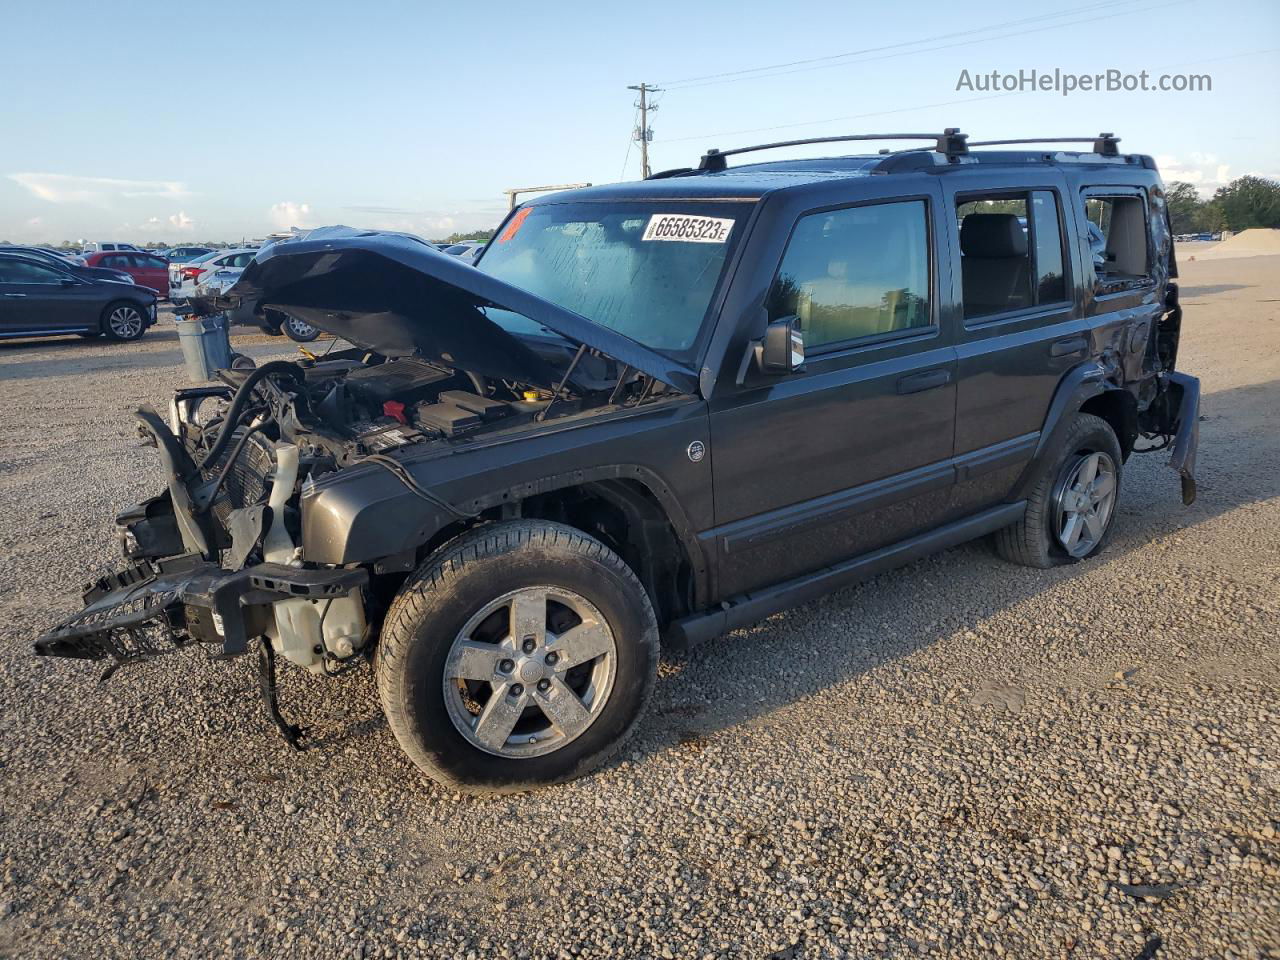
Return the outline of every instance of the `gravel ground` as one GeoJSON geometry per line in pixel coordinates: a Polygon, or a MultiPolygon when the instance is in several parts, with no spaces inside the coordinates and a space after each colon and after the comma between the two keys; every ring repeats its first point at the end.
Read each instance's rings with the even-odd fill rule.
{"type": "MultiPolygon", "coordinates": [[[[288,673],[283,692],[288,712],[314,727],[314,747],[293,755],[265,724],[249,658],[222,664],[182,655],[125,670],[100,686],[100,666],[33,659],[28,644],[56,616],[72,611],[77,584],[116,559],[112,512],[158,486],[153,451],[137,448],[126,413],[141,400],[161,406],[183,376],[172,326],[131,347],[69,340],[0,345],[0,550],[0,956],[822,957],[1280,957],[1280,654],[1280,437],[1280,257],[1187,264],[1182,366],[1205,379],[1199,501],[1187,510],[1158,454],[1130,461],[1113,545],[1096,561],[1045,573],[1001,564],[983,544],[967,545],[718,640],[683,661],[664,663],[653,709],[627,755],[595,776],[557,789],[497,799],[459,797],[424,780],[399,752],[379,712],[367,668],[333,681],[288,673]]],[[[259,358],[288,353],[288,343],[259,338],[241,348],[259,358]]]]}

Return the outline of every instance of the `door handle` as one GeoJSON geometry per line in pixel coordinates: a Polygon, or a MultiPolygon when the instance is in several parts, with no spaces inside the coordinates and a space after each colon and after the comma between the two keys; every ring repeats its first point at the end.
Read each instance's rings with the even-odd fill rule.
{"type": "Polygon", "coordinates": [[[951,374],[949,370],[940,369],[904,376],[897,381],[897,392],[902,395],[916,393],[944,386],[950,382],[951,374]]]}
{"type": "Polygon", "coordinates": [[[1089,339],[1084,336],[1077,336],[1056,341],[1050,346],[1049,353],[1051,357],[1058,358],[1082,354],[1089,348],[1089,339]]]}
{"type": "Polygon", "coordinates": [[[6,293],[3,295],[7,298],[26,298],[28,295],[24,293],[6,293]]]}

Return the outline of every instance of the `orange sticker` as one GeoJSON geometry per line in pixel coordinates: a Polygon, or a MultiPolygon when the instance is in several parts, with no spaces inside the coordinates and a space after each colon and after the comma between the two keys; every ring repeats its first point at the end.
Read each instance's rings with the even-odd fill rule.
{"type": "Polygon", "coordinates": [[[516,234],[531,211],[532,207],[525,207],[516,213],[509,222],[498,239],[498,243],[505,243],[511,240],[516,234]]]}

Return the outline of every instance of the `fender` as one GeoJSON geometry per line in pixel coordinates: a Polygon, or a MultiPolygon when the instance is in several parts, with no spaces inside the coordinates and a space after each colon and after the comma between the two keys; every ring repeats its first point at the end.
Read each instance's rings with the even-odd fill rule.
{"type": "Polygon", "coordinates": [[[478,512],[505,504],[518,502],[531,496],[572,488],[604,480],[628,479],[636,481],[654,496],[671,525],[690,563],[695,579],[695,602],[700,605],[706,603],[710,592],[710,572],[707,560],[691,524],[679,501],[660,476],[649,468],[633,464],[622,464],[593,467],[550,476],[503,490],[498,490],[466,502],[464,506],[470,511],[478,512]]]}
{"type": "MultiPolygon", "coordinates": [[[[302,541],[311,561],[335,564],[363,564],[414,552],[458,518],[412,495],[392,475],[376,470],[361,480],[358,498],[346,502],[347,491],[342,491],[341,500],[330,495],[324,508],[319,507],[313,493],[303,492],[302,541]],[[351,525],[352,517],[371,501],[398,501],[393,528],[381,519],[375,525],[361,524],[358,538],[349,539],[340,532],[351,525]],[[379,548],[375,556],[366,549],[375,543],[379,548]]],[[[506,487],[494,488],[474,497],[452,504],[463,514],[477,517],[486,511],[514,504],[533,496],[607,480],[635,480],[653,496],[670,523],[694,573],[696,602],[705,603],[711,589],[711,570],[688,517],[676,495],[655,471],[637,464],[610,464],[579,469],[506,487]]]]}
{"type": "Polygon", "coordinates": [[[1091,398],[1116,387],[1107,381],[1111,372],[1098,361],[1089,361],[1073,368],[1062,378],[1050,404],[1033,456],[1006,499],[1016,501],[1027,498],[1030,488],[1039,480],[1039,473],[1045,454],[1068,427],[1071,417],[1091,398]]]}

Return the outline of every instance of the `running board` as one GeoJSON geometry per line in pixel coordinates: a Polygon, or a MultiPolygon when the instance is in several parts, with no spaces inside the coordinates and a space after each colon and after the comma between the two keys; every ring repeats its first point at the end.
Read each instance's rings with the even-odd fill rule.
{"type": "Polygon", "coordinates": [[[821,597],[835,590],[855,584],[923,557],[958,545],[1010,525],[1023,517],[1026,501],[998,506],[917,536],[783,583],[738,596],[724,602],[721,608],[671,622],[665,634],[666,643],[676,649],[689,649],[729,631],[749,626],[774,614],[821,597]]]}

